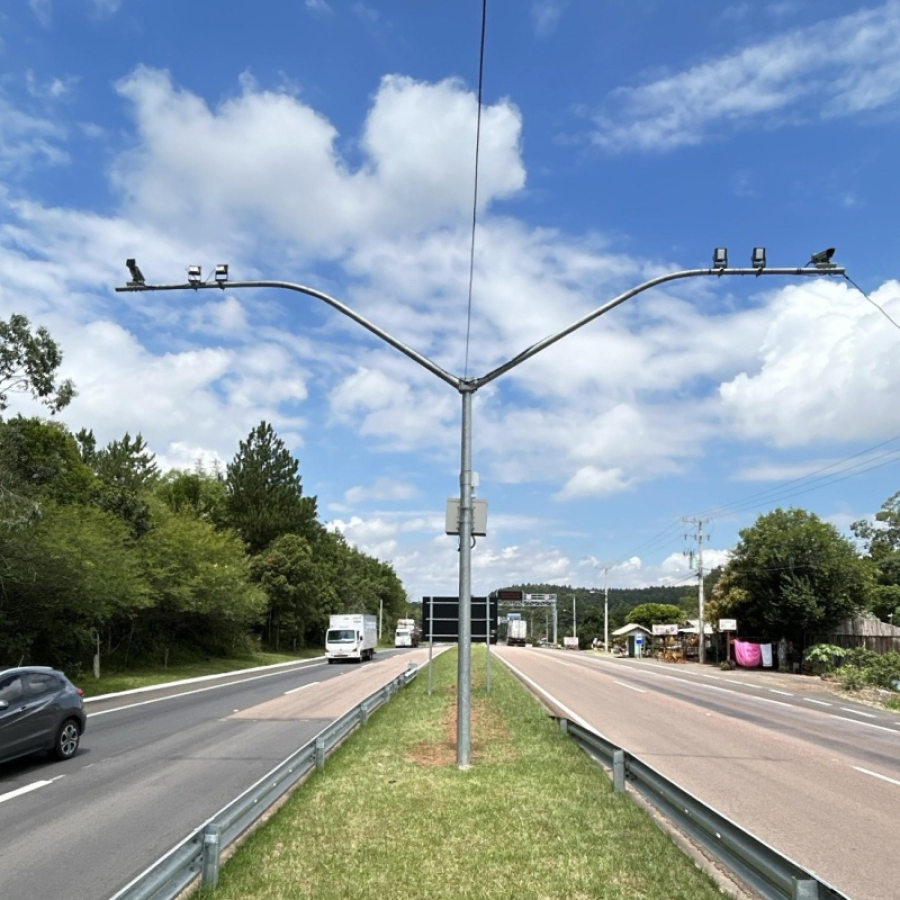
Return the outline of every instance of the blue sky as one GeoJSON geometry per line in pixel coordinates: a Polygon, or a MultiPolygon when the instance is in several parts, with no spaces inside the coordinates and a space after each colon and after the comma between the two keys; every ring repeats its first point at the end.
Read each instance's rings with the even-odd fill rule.
{"type": "MultiPolygon", "coordinates": [[[[318,496],[321,517],[366,551],[393,563],[412,597],[457,592],[456,540],[443,534],[445,501],[459,489],[460,399],[455,390],[323,304],[283,290],[115,294],[134,256],[150,283],[183,282],[187,265],[229,262],[232,278],[295,281],[327,292],[453,374],[480,376],[614,296],[663,272],[709,266],[714,246],[728,246],[732,265],[748,265],[752,246],[766,246],[771,266],[804,266],[813,252],[833,245],[852,279],[895,321],[900,321],[897,148],[900,126],[900,2],[790,2],[488,0],[475,276],[469,317],[468,286],[481,3],[470,0],[367,2],[260,0],[253,4],[143,0],[15,0],[0,7],[0,317],[19,312],[52,330],[80,394],[61,417],[72,430],[91,426],[102,443],[140,430],[165,468],[227,461],[261,418],[270,421],[300,461],[305,490],[318,496]]],[[[777,504],[803,506],[842,528],[875,512],[900,486],[900,329],[845,280],[687,279],[641,294],[476,392],[473,466],[490,509],[488,531],[473,553],[473,594],[524,581],[576,586],[619,586],[688,583],[684,517],[704,517],[706,565],[722,562],[740,530],[777,504]]],[[[20,399],[11,411],[37,411],[20,399]]]]}

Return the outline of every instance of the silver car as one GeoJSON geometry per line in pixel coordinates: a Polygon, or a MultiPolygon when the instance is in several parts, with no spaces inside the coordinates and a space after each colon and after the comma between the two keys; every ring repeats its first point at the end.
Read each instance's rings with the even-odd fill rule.
{"type": "Polygon", "coordinates": [[[37,752],[49,751],[58,759],[65,760],[75,755],[86,724],[82,691],[71,683],[62,672],[48,667],[28,666],[0,671],[0,762],[37,752]]]}

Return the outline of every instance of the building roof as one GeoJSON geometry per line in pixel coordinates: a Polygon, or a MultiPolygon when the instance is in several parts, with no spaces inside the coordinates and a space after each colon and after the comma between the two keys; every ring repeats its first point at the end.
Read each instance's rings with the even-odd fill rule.
{"type": "Polygon", "coordinates": [[[625,636],[639,632],[650,635],[651,631],[642,625],[635,623],[630,623],[612,632],[611,636],[625,636]]]}

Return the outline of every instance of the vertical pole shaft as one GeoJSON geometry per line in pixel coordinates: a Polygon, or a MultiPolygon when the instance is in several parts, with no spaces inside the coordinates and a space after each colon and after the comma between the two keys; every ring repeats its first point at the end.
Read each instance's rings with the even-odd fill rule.
{"type": "Polygon", "coordinates": [[[553,642],[554,646],[558,644],[558,608],[555,598],[552,602],[553,616],[553,642]]]}
{"type": "Polygon", "coordinates": [[[609,639],[608,616],[608,567],[604,567],[604,648],[605,652],[609,652],[609,639]]]}
{"type": "Polygon", "coordinates": [[[572,607],[573,629],[573,637],[577,637],[576,609],[576,598],[573,594],[572,607]]]}
{"type": "Polygon", "coordinates": [[[468,768],[470,761],[471,733],[470,729],[471,703],[471,553],[472,523],[472,440],[471,429],[472,391],[464,388],[461,390],[462,402],[461,447],[459,547],[459,589],[458,670],[457,727],[457,763],[460,768],[468,768]]]}
{"type": "Polygon", "coordinates": [[[428,694],[431,695],[433,687],[433,648],[434,644],[433,635],[433,595],[428,598],[429,602],[429,655],[428,678],[428,694]]]}
{"type": "Polygon", "coordinates": [[[491,690],[491,655],[490,640],[491,634],[490,630],[491,616],[491,606],[492,598],[488,594],[486,609],[486,625],[485,629],[486,645],[486,689],[489,694],[491,690]]]}
{"type": "Polygon", "coordinates": [[[698,599],[698,611],[699,615],[698,628],[699,645],[698,652],[698,660],[700,664],[705,664],[705,610],[703,560],[703,533],[702,529],[703,521],[698,519],[698,578],[699,582],[698,599]]]}

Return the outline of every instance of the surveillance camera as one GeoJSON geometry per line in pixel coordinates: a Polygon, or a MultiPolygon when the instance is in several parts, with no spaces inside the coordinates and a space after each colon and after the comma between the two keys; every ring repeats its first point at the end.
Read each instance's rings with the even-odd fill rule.
{"type": "Polygon", "coordinates": [[[135,259],[126,259],[126,265],[130,273],[132,280],[132,284],[141,285],[145,284],[145,279],[140,269],[136,263],[135,259]]]}
{"type": "Polygon", "coordinates": [[[827,266],[831,264],[831,260],[835,252],[835,248],[829,248],[812,255],[810,263],[819,266],[827,266]]]}

